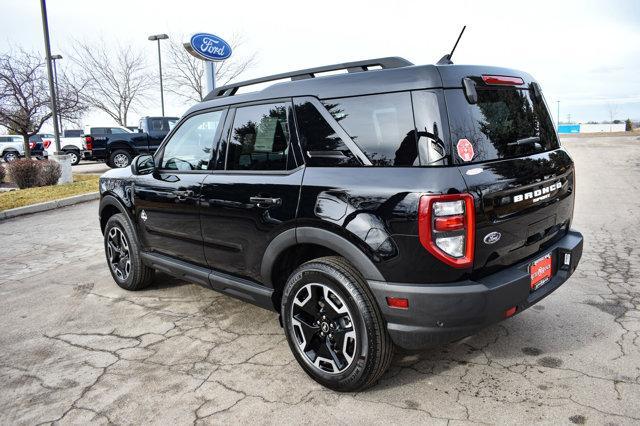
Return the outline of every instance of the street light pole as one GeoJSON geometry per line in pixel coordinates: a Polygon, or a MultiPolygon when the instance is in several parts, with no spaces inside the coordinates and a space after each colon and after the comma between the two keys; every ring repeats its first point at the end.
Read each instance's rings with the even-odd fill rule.
{"type": "MultiPolygon", "coordinates": [[[[59,60],[63,58],[62,55],[57,54],[59,55],[52,55],[51,57],[53,65],[54,78],[55,84],[56,97],[56,101],[59,105],[59,87],[58,82],[57,67],[56,60],[59,60]]],[[[62,121],[62,117],[60,114],[59,119],[59,130],[62,134],[63,130],[62,121]]]]}
{"type": "Polygon", "coordinates": [[[164,34],[158,34],[156,35],[152,35],[148,37],[148,40],[153,41],[157,41],[158,57],[159,68],[160,84],[161,107],[162,113],[163,118],[165,114],[164,109],[163,84],[162,70],[161,59],[161,53],[160,40],[169,39],[168,35],[164,34]]]}
{"type": "Polygon", "coordinates": [[[51,62],[52,62],[50,45],[48,23],[46,7],[46,0],[40,0],[42,19],[44,38],[46,56],[49,88],[50,90],[51,106],[56,150],[55,154],[61,155],[58,122],[57,103],[56,96],[56,90],[54,86],[52,66],[51,62]]]}

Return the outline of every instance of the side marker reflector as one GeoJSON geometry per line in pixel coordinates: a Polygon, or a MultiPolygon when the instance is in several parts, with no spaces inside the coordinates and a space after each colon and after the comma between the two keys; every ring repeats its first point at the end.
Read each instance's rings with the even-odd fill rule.
{"type": "Polygon", "coordinates": [[[505,311],[505,318],[508,318],[514,315],[517,311],[517,306],[513,306],[515,307],[510,308],[505,311]]]}
{"type": "Polygon", "coordinates": [[[401,309],[407,309],[409,308],[409,304],[408,299],[404,298],[388,297],[386,297],[387,305],[392,308],[401,309]]]}

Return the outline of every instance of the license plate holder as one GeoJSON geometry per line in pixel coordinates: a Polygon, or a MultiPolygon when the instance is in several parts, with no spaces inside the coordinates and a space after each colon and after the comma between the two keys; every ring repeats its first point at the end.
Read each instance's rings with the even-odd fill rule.
{"type": "Polygon", "coordinates": [[[552,276],[552,258],[551,253],[549,253],[542,257],[541,257],[534,261],[529,265],[530,283],[530,291],[534,291],[538,289],[544,285],[551,280],[552,276]]]}

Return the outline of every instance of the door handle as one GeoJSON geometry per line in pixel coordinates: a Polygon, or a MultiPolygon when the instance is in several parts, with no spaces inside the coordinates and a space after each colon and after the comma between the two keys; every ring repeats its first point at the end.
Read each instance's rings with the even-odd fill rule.
{"type": "Polygon", "coordinates": [[[193,196],[195,194],[194,191],[190,190],[186,190],[182,191],[175,191],[174,193],[179,201],[184,201],[188,198],[193,196]]]}
{"type": "Polygon", "coordinates": [[[258,197],[250,197],[250,202],[261,208],[267,208],[272,206],[276,206],[280,205],[282,201],[281,198],[258,197]]]}

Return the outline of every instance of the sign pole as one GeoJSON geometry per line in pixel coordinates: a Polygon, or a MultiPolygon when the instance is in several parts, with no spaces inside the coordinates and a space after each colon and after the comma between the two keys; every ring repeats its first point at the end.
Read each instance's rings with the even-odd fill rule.
{"type": "Polygon", "coordinates": [[[209,93],[214,90],[216,86],[215,77],[215,61],[204,61],[205,72],[207,93],[209,93]]]}

